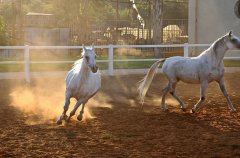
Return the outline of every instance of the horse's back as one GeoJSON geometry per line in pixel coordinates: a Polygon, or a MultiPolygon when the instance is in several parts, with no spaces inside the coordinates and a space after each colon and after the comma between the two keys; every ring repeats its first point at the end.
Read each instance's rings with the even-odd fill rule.
{"type": "Polygon", "coordinates": [[[200,62],[198,58],[180,57],[173,57],[166,59],[166,60],[163,65],[163,73],[170,79],[177,80],[181,80],[185,82],[192,83],[198,83],[199,81],[199,71],[200,62]]]}
{"type": "Polygon", "coordinates": [[[200,63],[198,59],[194,58],[184,57],[171,57],[167,59],[166,60],[163,65],[163,71],[167,71],[169,69],[173,69],[171,70],[175,69],[176,71],[179,70],[183,70],[194,71],[198,68],[199,64],[200,63]]]}

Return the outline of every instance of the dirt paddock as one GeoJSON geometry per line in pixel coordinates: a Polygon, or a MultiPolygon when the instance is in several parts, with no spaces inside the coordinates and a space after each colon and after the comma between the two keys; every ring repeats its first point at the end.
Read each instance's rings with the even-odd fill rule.
{"type": "MultiPolygon", "coordinates": [[[[146,98],[146,101],[143,112],[139,109],[140,105],[138,101],[136,84],[144,75],[131,75],[129,76],[103,77],[101,91],[87,104],[88,108],[84,121],[78,122],[75,117],[70,123],[59,126],[55,125],[56,117],[61,114],[62,107],[64,102],[64,79],[40,79],[36,80],[30,85],[26,85],[24,81],[6,80],[0,80],[0,157],[124,157],[223,157],[240,157],[240,112],[234,113],[230,113],[227,107],[227,104],[216,83],[212,83],[208,88],[207,95],[207,99],[200,111],[195,114],[190,114],[190,109],[197,101],[199,97],[199,85],[191,85],[180,83],[177,88],[177,93],[184,102],[188,108],[188,112],[182,112],[174,99],[168,94],[167,104],[170,109],[170,113],[165,113],[159,108],[160,102],[161,90],[166,83],[166,79],[161,75],[156,76],[146,98]]],[[[225,75],[226,85],[230,96],[235,106],[240,110],[240,73],[225,75]]]]}

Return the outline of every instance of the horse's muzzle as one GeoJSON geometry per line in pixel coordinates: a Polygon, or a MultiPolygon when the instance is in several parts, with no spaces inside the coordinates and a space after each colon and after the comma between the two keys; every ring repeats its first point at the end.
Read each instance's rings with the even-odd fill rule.
{"type": "Polygon", "coordinates": [[[240,49],[240,44],[238,44],[237,47],[237,49],[240,49]]]}
{"type": "Polygon", "coordinates": [[[98,70],[98,66],[93,66],[95,67],[91,67],[91,71],[94,73],[96,73],[98,70]]]}

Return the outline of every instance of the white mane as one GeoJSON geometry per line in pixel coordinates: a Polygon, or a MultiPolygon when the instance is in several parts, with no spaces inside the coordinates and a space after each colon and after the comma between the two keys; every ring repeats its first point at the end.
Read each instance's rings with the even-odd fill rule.
{"type": "Polygon", "coordinates": [[[73,67],[72,65],[72,69],[79,69],[80,71],[83,60],[83,58],[80,59],[74,62],[73,67]]]}
{"type": "Polygon", "coordinates": [[[84,50],[81,54],[82,58],[79,59],[75,61],[72,67],[72,70],[73,68],[76,72],[76,70],[80,71],[82,63],[83,63],[83,57],[85,53],[84,50]]]}

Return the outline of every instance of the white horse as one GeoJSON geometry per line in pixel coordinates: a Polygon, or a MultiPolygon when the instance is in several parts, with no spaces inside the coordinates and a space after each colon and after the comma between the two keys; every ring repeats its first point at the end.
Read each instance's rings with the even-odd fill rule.
{"type": "Polygon", "coordinates": [[[82,104],[82,108],[77,118],[80,122],[82,120],[84,111],[84,107],[88,100],[95,95],[100,88],[101,86],[101,75],[96,64],[96,56],[93,45],[92,48],[88,49],[87,48],[83,46],[82,59],[76,61],[73,67],[68,73],[66,80],[66,84],[65,103],[63,112],[59,119],[58,118],[57,123],[58,125],[62,124],[62,120],[64,120],[69,121],[72,116],[76,114],[75,113],[79,106],[82,104]],[[67,117],[66,113],[69,107],[70,102],[70,98],[74,97],[77,101],[77,102],[73,109],[70,113],[70,117],[67,117]]]}
{"type": "Polygon", "coordinates": [[[182,110],[186,112],[186,107],[179,97],[176,95],[175,90],[176,86],[179,81],[182,81],[186,83],[190,83],[201,84],[201,94],[200,99],[197,103],[192,109],[193,114],[198,109],[196,108],[200,107],[205,99],[206,88],[210,82],[214,81],[218,82],[218,83],[223,94],[227,98],[228,107],[230,108],[231,112],[235,112],[236,110],[232,104],[225,87],[224,80],[224,68],[223,59],[226,52],[230,49],[240,49],[240,39],[236,36],[232,34],[232,30],[228,34],[218,39],[206,50],[196,57],[171,57],[166,59],[162,59],[158,61],[153,64],[145,77],[141,82],[138,89],[141,101],[144,102],[144,98],[149,88],[158,67],[159,67],[160,63],[164,62],[162,67],[163,73],[167,78],[169,82],[167,86],[163,89],[163,93],[161,105],[164,111],[169,111],[165,103],[165,97],[168,92],[179,102],[182,110]]]}

